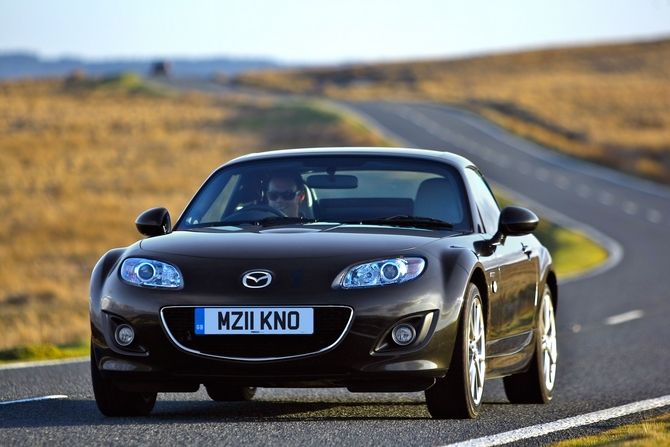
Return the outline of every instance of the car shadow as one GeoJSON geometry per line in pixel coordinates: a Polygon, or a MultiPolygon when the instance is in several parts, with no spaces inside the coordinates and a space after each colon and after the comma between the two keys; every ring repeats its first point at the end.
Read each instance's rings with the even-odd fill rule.
{"type": "MultiPolygon", "coordinates": [[[[215,402],[209,399],[203,387],[197,393],[159,393],[155,407],[149,417],[106,417],[100,413],[92,395],[60,399],[26,402],[0,406],[0,428],[62,427],[91,426],[121,426],[129,424],[148,426],[153,425],[232,422],[243,423],[333,421],[390,421],[431,420],[422,392],[410,393],[350,393],[343,389],[260,389],[252,401],[244,402],[215,402]]],[[[510,406],[505,396],[501,380],[487,381],[481,417],[496,417],[500,410],[510,406]]]]}
{"type": "MultiPolygon", "coordinates": [[[[226,403],[203,400],[177,400],[157,401],[156,406],[149,417],[106,417],[100,413],[93,399],[65,399],[13,404],[0,407],[0,428],[27,428],[50,427],[151,425],[235,422],[240,423],[334,421],[358,421],[431,420],[424,401],[384,401],[366,400],[327,402],[301,402],[264,400],[226,403]]],[[[493,407],[502,403],[494,402],[493,407]]]]}

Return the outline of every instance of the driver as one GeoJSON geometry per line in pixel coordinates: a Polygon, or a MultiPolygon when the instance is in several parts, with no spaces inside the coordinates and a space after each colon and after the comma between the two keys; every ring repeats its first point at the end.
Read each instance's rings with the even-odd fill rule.
{"type": "Polygon", "coordinates": [[[279,173],[272,176],[268,184],[268,188],[266,192],[266,196],[268,200],[268,205],[281,211],[289,217],[303,217],[301,213],[298,211],[300,203],[304,201],[306,194],[304,188],[304,183],[301,176],[296,173],[279,173]]]}

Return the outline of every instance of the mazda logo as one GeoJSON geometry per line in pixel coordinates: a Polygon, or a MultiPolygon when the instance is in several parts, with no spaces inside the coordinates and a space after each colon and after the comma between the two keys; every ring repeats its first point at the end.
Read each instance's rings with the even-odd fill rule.
{"type": "Polygon", "coordinates": [[[254,289],[267,287],[272,281],[272,274],[267,271],[251,271],[244,274],[242,278],[242,282],[245,287],[254,289]]]}

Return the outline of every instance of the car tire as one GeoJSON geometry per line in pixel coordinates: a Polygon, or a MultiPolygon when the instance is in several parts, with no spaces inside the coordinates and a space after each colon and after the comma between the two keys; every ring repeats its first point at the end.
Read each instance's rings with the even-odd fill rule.
{"type": "Polygon", "coordinates": [[[157,398],[157,393],[140,393],[128,392],[120,389],[115,386],[110,379],[106,379],[101,375],[95,360],[93,349],[91,349],[91,369],[92,385],[97,406],[102,414],[109,417],[148,416],[153,409],[157,398]]]}
{"type": "Polygon", "coordinates": [[[535,341],[535,350],[529,370],[523,373],[508,376],[503,378],[506,395],[511,403],[547,403],[552,399],[556,376],[557,336],[555,314],[550,287],[545,287],[538,317],[535,341]]]}
{"type": "Polygon", "coordinates": [[[464,419],[475,418],[478,414],[481,406],[486,366],[485,357],[486,337],[483,302],[478,287],[471,283],[466,292],[460,323],[460,327],[450,365],[447,375],[443,378],[437,379],[435,385],[425,391],[427,407],[432,417],[438,419],[464,419]]]}
{"type": "Polygon", "coordinates": [[[249,401],[253,399],[257,389],[256,387],[230,386],[216,386],[210,385],[205,387],[208,395],[213,401],[222,402],[249,401]]]}

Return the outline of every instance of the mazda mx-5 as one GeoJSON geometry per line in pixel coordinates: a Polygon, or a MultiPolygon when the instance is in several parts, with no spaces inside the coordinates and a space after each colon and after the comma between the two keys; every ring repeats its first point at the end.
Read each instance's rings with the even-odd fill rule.
{"type": "Polygon", "coordinates": [[[502,377],[507,396],[512,403],[547,403],[552,397],[556,377],[557,353],[555,311],[557,307],[557,281],[549,251],[532,234],[538,224],[537,216],[525,208],[510,206],[501,210],[481,172],[467,159],[449,153],[415,149],[361,148],[325,148],[273,151],[239,157],[214,170],[173,225],[166,208],[153,208],[138,216],[135,227],[146,237],[128,247],[111,250],[100,259],[91,274],[90,311],[92,333],[91,372],[95,398],[100,411],[107,416],[146,415],[152,411],[158,392],[196,392],[202,384],[213,401],[250,400],[258,387],[344,387],[353,392],[425,392],[427,408],[434,418],[475,418],[481,407],[485,379],[502,377]]]}

